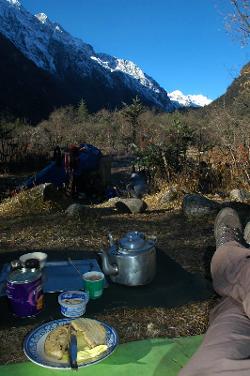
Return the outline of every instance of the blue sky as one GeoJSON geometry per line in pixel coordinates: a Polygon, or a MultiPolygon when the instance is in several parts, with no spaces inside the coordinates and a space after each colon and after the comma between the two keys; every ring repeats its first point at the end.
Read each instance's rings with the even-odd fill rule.
{"type": "Polygon", "coordinates": [[[239,41],[225,31],[224,22],[224,17],[230,9],[230,0],[68,0],[21,0],[22,5],[33,14],[40,12],[46,13],[50,20],[61,24],[65,30],[91,44],[97,52],[104,52],[122,58],[132,60],[169,92],[179,88],[185,94],[203,94],[213,99],[223,94],[232,81],[238,74],[243,65],[250,60],[249,46],[243,48],[239,41]]]}

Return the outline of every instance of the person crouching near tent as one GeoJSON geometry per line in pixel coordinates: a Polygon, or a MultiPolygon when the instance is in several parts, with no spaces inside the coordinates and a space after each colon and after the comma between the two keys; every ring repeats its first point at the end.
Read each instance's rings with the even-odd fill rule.
{"type": "Polygon", "coordinates": [[[79,190],[80,174],[80,148],[76,145],[70,145],[69,148],[69,161],[66,154],[65,161],[65,167],[69,175],[69,177],[68,181],[72,197],[77,197],[78,195],[79,190]]]}
{"type": "Polygon", "coordinates": [[[100,162],[102,155],[101,151],[96,147],[90,144],[83,144],[78,145],[70,145],[68,154],[65,154],[65,168],[68,173],[69,177],[69,184],[72,196],[77,198],[79,195],[79,193],[87,191],[88,184],[91,179],[90,178],[91,173],[98,170],[100,162]]]}

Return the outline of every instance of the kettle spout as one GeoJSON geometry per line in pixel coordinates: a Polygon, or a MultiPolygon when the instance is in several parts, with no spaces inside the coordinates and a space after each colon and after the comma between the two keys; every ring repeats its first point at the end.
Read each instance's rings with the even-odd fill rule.
{"type": "Polygon", "coordinates": [[[107,275],[114,275],[118,274],[118,266],[114,264],[110,264],[109,260],[108,255],[102,248],[99,253],[98,251],[98,255],[101,257],[102,261],[102,268],[103,272],[107,275]]]}

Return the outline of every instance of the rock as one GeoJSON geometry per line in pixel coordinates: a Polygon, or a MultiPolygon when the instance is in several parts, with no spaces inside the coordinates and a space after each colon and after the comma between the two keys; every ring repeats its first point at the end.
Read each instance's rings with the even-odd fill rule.
{"type": "Polygon", "coordinates": [[[221,203],[221,208],[230,207],[235,210],[236,210],[238,214],[245,224],[246,223],[248,222],[247,218],[249,218],[250,209],[250,205],[249,204],[235,201],[225,201],[221,203]]]}
{"type": "Polygon", "coordinates": [[[166,191],[160,199],[161,200],[159,200],[161,204],[165,204],[169,203],[173,201],[178,197],[178,193],[176,189],[177,188],[170,188],[170,189],[166,191]]]}
{"type": "Polygon", "coordinates": [[[250,192],[246,191],[242,189],[235,189],[230,192],[230,200],[240,202],[246,202],[250,200],[250,192]]]}
{"type": "Polygon", "coordinates": [[[115,206],[115,204],[121,200],[121,198],[117,197],[113,197],[108,200],[108,204],[115,206]]]}
{"type": "Polygon", "coordinates": [[[244,238],[247,243],[250,244],[250,220],[249,220],[246,225],[244,231],[244,238]]]}
{"type": "Polygon", "coordinates": [[[76,203],[73,203],[75,204],[71,204],[65,211],[65,213],[68,217],[75,218],[79,218],[85,216],[88,211],[88,207],[87,207],[84,205],[76,203]]]}
{"type": "Polygon", "coordinates": [[[198,194],[188,194],[184,196],[184,197],[182,205],[182,208],[184,212],[187,216],[202,216],[217,213],[221,207],[221,205],[211,200],[210,200],[203,196],[198,194]]]}
{"type": "Polygon", "coordinates": [[[117,203],[116,201],[115,206],[120,212],[127,213],[131,213],[135,214],[136,213],[140,213],[144,212],[147,208],[147,204],[143,201],[139,199],[135,198],[129,198],[127,199],[120,199],[117,203]]]}

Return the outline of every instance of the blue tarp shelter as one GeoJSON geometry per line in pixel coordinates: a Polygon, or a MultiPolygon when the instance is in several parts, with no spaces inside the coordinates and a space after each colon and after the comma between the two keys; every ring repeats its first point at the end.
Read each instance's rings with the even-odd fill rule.
{"type": "Polygon", "coordinates": [[[56,187],[60,188],[61,187],[68,182],[70,178],[70,174],[73,174],[78,177],[85,174],[85,173],[97,170],[99,166],[99,162],[102,155],[101,151],[93,145],[87,144],[80,144],[77,150],[77,162],[73,170],[71,169],[70,165],[67,165],[67,158],[62,159],[61,163],[57,163],[57,161],[52,161],[43,169],[27,180],[23,183],[22,188],[27,189],[31,188],[37,185],[47,183],[52,183],[56,187]]]}

